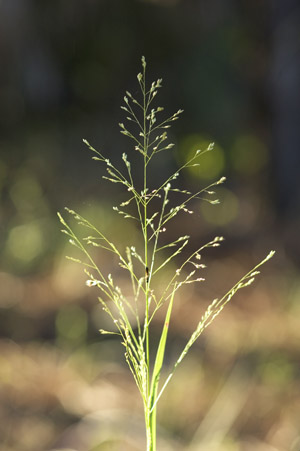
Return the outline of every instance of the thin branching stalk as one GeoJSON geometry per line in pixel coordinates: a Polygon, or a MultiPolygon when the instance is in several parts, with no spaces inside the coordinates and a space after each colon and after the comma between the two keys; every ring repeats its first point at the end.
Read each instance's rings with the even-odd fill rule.
{"type": "Polygon", "coordinates": [[[82,256],[81,260],[76,257],[67,257],[83,266],[87,277],[86,286],[97,288],[100,292],[99,300],[105,313],[111,318],[113,327],[112,331],[100,330],[101,334],[116,334],[120,336],[121,342],[125,349],[125,358],[142,398],[145,418],[147,451],[156,451],[156,412],[158,402],[170,381],[176,369],[197,339],[219,314],[237,291],[252,284],[259,272],[259,268],[274,255],[273,251],[244,276],[221,298],[213,300],[201,318],[196,328],[172,368],[160,384],[168,334],[172,311],[177,293],[183,286],[204,281],[202,274],[206,264],[200,263],[202,253],[207,247],[219,247],[224,237],[217,236],[189,253],[188,257],[181,258],[182,252],[190,242],[190,235],[184,235],[170,241],[161,239],[161,235],[166,231],[166,225],[179,214],[193,214],[192,203],[201,200],[216,204],[220,201],[214,197],[213,188],[226,180],[222,177],[208,186],[192,192],[174,187],[177,179],[182,171],[189,167],[199,165],[199,160],[204,153],[213,151],[213,143],[204,149],[199,149],[176,171],[166,177],[165,181],[151,191],[149,190],[150,164],[153,158],[162,152],[172,149],[174,144],[168,142],[167,130],[184,110],[179,110],[169,117],[159,120],[159,115],[165,108],[152,106],[162,83],[160,78],[147,87],[146,78],[146,60],[142,57],[142,71],[137,77],[141,93],[141,99],[136,99],[127,91],[122,108],[127,114],[127,120],[136,124],[138,130],[137,134],[129,130],[123,123],[119,124],[121,133],[130,139],[143,160],[143,180],[141,188],[137,185],[130,161],[126,153],[121,154],[123,163],[119,168],[86,140],[84,142],[93,154],[93,159],[105,166],[106,174],[103,178],[111,182],[122,185],[128,197],[118,206],[114,206],[113,210],[123,218],[139,222],[142,244],[129,244],[124,252],[119,250],[113,240],[74,210],[65,209],[75,222],[89,232],[82,239],[76,233],[73,225],[58,214],[64,233],[68,236],[70,244],[74,246],[82,256]],[[122,289],[111,274],[107,274],[97,264],[91,248],[96,248],[114,255],[117,259],[121,268],[126,271],[132,290],[132,296],[125,296],[122,289]],[[153,362],[150,357],[152,322],[158,310],[165,306],[166,310],[163,326],[153,362]],[[157,275],[167,268],[171,268],[176,260],[178,266],[171,275],[162,277],[164,282],[158,286],[157,275]],[[177,205],[169,208],[170,196],[178,197],[177,205]],[[189,265],[193,270],[186,271],[189,265]],[[160,208],[156,209],[159,201],[160,208]]]}

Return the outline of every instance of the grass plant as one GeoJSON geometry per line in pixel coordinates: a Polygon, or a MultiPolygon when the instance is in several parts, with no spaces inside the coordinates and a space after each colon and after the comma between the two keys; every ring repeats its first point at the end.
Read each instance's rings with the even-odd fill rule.
{"type": "Polygon", "coordinates": [[[193,344],[218,315],[238,290],[251,285],[259,272],[259,268],[273,256],[273,250],[265,258],[246,274],[224,296],[213,300],[200,319],[196,328],[167,375],[161,380],[162,371],[170,322],[173,306],[177,293],[186,285],[204,282],[202,275],[205,266],[201,261],[201,255],[206,248],[220,246],[224,237],[216,236],[207,243],[189,251],[190,236],[186,235],[168,240],[167,226],[178,214],[193,214],[192,205],[200,199],[214,204],[218,203],[213,188],[225,181],[223,177],[206,187],[193,192],[176,187],[176,180],[185,168],[201,165],[201,157],[204,153],[213,151],[213,143],[205,149],[198,149],[176,172],[172,173],[158,186],[150,190],[149,183],[151,179],[151,162],[162,153],[172,149],[174,144],[168,142],[167,131],[173,122],[179,119],[182,109],[164,119],[159,118],[164,109],[154,105],[157,94],[162,85],[162,80],[158,79],[151,84],[146,84],[146,60],[142,57],[142,72],[137,75],[141,98],[136,98],[127,90],[122,108],[131,127],[120,123],[120,132],[131,140],[132,152],[138,153],[142,161],[143,173],[141,186],[138,186],[138,176],[126,153],[122,153],[122,160],[119,165],[114,165],[111,160],[93,147],[85,139],[84,142],[93,154],[92,158],[106,166],[105,179],[112,183],[121,184],[127,196],[122,203],[113,209],[123,218],[136,222],[143,245],[139,248],[130,242],[124,251],[119,249],[112,238],[108,236],[100,229],[76,212],[67,208],[66,210],[88,233],[80,239],[71,221],[67,221],[58,213],[65,234],[82,255],[80,259],[72,257],[67,257],[82,264],[87,277],[86,286],[99,289],[99,300],[105,313],[112,319],[112,330],[99,330],[103,334],[118,334],[125,349],[125,357],[141,396],[144,409],[146,431],[147,451],[156,451],[156,430],[158,402],[178,367],[193,344]],[[117,258],[119,266],[128,274],[132,292],[128,297],[112,275],[105,272],[105,268],[99,267],[92,251],[93,247],[112,254],[117,258]],[[165,308],[165,318],[157,348],[153,351],[152,339],[153,320],[158,311],[165,308]],[[163,283],[158,283],[158,275],[168,267],[173,268],[173,262],[180,262],[174,272],[162,277],[163,283]]]}

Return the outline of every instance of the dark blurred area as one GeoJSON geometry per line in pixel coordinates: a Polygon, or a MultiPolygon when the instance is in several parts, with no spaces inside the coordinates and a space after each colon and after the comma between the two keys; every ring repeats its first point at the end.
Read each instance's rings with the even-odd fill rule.
{"type": "MultiPolygon", "coordinates": [[[[96,293],[86,287],[82,268],[64,258],[70,251],[55,214],[67,205],[108,230],[120,246],[134,242],[137,228],[129,222],[123,223],[112,209],[122,198],[122,193],[101,178],[104,173],[84,147],[83,137],[115,162],[125,150],[130,157],[130,144],[119,132],[118,122],[125,121],[120,107],[126,89],[137,94],[141,55],[146,56],[148,81],[164,78],[158,101],[170,115],[182,107],[185,112],[169,133],[176,146],[172,155],[167,153],[154,168],[153,185],[172,171],[194,151],[214,140],[216,149],[204,157],[201,167],[188,169],[178,183],[183,187],[205,186],[224,174],[228,181],[218,189],[219,207],[204,203],[194,206],[198,213],[189,221],[178,219],[178,234],[191,234],[196,245],[220,234],[227,238],[221,250],[207,253],[207,284],[180,295],[173,317],[167,366],[176,360],[209,301],[226,292],[241,276],[274,248],[277,253],[254,286],[239,294],[193,348],[160,401],[159,426],[159,450],[214,451],[300,451],[300,279],[300,4],[298,0],[132,0],[40,1],[0,0],[0,299],[0,451],[140,451],[145,449],[142,407],[134,382],[124,360],[122,347],[116,339],[101,337],[97,329],[110,326],[97,302],[96,293]]],[[[113,273],[115,263],[99,254],[99,262],[113,273]]],[[[159,335],[163,319],[159,316],[154,326],[159,335]]]]}

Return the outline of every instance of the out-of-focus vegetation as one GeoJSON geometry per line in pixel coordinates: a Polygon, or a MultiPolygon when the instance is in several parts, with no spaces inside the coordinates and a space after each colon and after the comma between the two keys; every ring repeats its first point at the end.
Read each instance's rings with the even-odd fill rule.
{"type": "MultiPolygon", "coordinates": [[[[95,2],[45,2],[2,0],[0,4],[0,182],[1,197],[0,274],[0,442],[2,451],[107,450],[144,450],[144,430],[141,405],[132,378],[124,363],[122,346],[112,338],[103,339],[97,332],[106,320],[91,291],[86,289],[82,270],[64,257],[67,252],[55,213],[66,205],[72,206],[115,236],[120,243],[129,243],[136,231],[125,222],[118,225],[109,198],[117,199],[122,195],[102,180],[98,165],[91,163],[82,143],[82,138],[87,138],[113,160],[125,150],[129,154],[128,144],[118,133],[122,96],[134,78],[142,55],[146,55],[153,80],[162,74],[165,81],[162,103],[171,111],[182,108],[186,111],[173,131],[176,145],[176,160],[165,158],[155,172],[156,180],[185,160],[194,147],[215,140],[217,151],[198,170],[186,172],[183,186],[200,185],[223,174],[230,180],[218,193],[224,203],[216,207],[199,203],[200,216],[179,222],[180,231],[191,230],[199,243],[221,231],[227,239],[222,251],[206,253],[207,285],[200,291],[186,291],[176,305],[167,364],[171,365],[210,300],[224,292],[248,268],[271,248],[277,249],[277,258],[265,268],[259,283],[234,301],[194,348],[161,400],[160,427],[160,450],[296,451],[300,449],[300,403],[299,398],[300,310],[299,171],[300,61],[297,55],[297,33],[300,21],[298,3],[292,0],[267,2],[225,1],[120,0],[95,2]]],[[[108,272],[113,272],[116,264],[113,260],[102,260],[108,272]]]]}

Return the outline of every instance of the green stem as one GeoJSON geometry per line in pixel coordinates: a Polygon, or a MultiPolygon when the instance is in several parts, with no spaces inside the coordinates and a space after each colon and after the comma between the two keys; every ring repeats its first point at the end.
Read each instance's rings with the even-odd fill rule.
{"type": "Polygon", "coordinates": [[[150,412],[146,405],[145,408],[145,415],[146,431],[147,447],[147,451],[156,451],[156,407],[150,412]]]}
{"type": "MultiPolygon", "coordinates": [[[[150,365],[149,358],[149,301],[149,290],[148,279],[147,275],[145,276],[146,306],[145,324],[146,336],[146,359],[148,370],[148,391],[149,389],[149,363],[150,365]]],[[[145,272],[147,271],[148,265],[148,249],[147,216],[147,204],[145,198],[144,207],[144,241],[145,251],[144,249],[145,255],[145,272]]],[[[143,139],[145,140],[144,147],[145,156],[144,159],[144,195],[146,196],[147,179],[146,156],[147,146],[146,142],[146,138],[143,139]]],[[[146,128],[146,118],[144,118],[144,125],[146,128]]],[[[144,112],[144,116],[146,116],[146,112],[144,112]]]]}
{"type": "Polygon", "coordinates": [[[143,88],[143,136],[144,140],[143,144],[144,158],[144,219],[143,229],[144,243],[145,265],[145,311],[145,322],[144,326],[146,335],[146,354],[147,376],[147,395],[148,401],[144,404],[145,420],[147,443],[147,451],[156,451],[156,409],[151,410],[151,406],[148,404],[151,398],[150,375],[150,366],[149,343],[149,294],[148,263],[148,236],[147,213],[147,167],[148,149],[147,122],[147,110],[148,106],[147,99],[145,73],[145,67],[144,65],[142,86],[143,88]]]}

